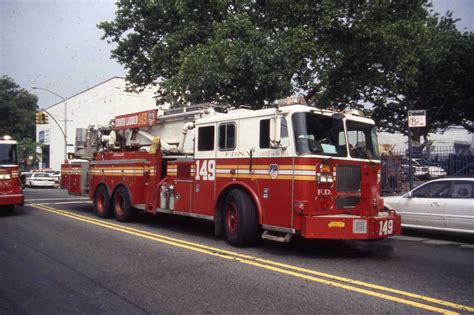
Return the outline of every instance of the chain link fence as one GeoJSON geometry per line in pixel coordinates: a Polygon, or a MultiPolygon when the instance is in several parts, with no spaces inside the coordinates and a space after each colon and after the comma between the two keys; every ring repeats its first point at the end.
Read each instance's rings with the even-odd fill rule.
{"type": "MultiPolygon", "coordinates": [[[[452,147],[446,148],[438,147],[421,151],[413,150],[412,155],[412,165],[411,170],[413,177],[415,187],[422,183],[432,179],[440,178],[448,176],[474,176],[474,155],[468,150],[461,150],[452,147]]],[[[382,152],[381,161],[382,165],[381,174],[381,189],[382,195],[391,195],[403,193],[409,191],[409,171],[410,173],[408,154],[408,150],[399,150],[397,151],[391,150],[382,152]]]]}

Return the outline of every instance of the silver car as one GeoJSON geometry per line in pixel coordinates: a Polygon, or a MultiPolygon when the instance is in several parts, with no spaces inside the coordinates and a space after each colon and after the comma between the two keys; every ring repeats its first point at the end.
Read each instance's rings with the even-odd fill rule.
{"type": "Polygon", "coordinates": [[[474,178],[443,178],[427,182],[419,186],[402,196],[390,197],[384,197],[385,206],[396,210],[402,217],[402,227],[468,233],[474,234],[474,178]]]}
{"type": "Polygon", "coordinates": [[[427,167],[428,169],[428,175],[427,179],[433,179],[442,177],[447,176],[447,174],[445,170],[440,166],[435,164],[425,165],[423,165],[423,161],[420,159],[413,159],[414,164],[420,167],[427,167]]]}
{"type": "Polygon", "coordinates": [[[56,187],[56,182],[54,178],[50,174],[42,172],[35,172],[25,179],[25,185],[28,187],[56,187]]]}
{"type": "MultiPolygon", "coordinates": [[[[430,178],[429,177],[429,170],[428,166],[420,165],[417,161],[413,159],[412,164],[413,176],[421,180],[430,178]]],[[[405,159],[402,159],[402,171],[406,174],[408,174],[409,170],[409,161],[405,159]]]]}

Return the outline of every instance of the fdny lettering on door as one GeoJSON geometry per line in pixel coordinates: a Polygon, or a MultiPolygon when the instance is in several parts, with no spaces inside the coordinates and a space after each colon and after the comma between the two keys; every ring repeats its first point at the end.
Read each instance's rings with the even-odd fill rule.
{"type": "Polygon", "coordinates": [[[208,180],[210,181],[215,180],[216,170],[216,161],[214,160],[197,160],[196,163],[196,174],[195,179],[198,180],[208,180]]]}

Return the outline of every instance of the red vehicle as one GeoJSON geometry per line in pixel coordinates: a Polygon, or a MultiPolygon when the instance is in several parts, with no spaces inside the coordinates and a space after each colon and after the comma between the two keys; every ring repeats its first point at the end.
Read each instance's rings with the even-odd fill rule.
{"type": "Polygon", "coordinates": [[[15,205],[24,205],[24,197],[19,176],[19,171],[17,147],[17,142],[9,136],[2,136],[0,139],[0,211],[12,211],[15,205]]]}
{"type": "Polygon", "coordinates": [[[302,99],[292,98],[276,101],[275,107],[258,110],[223,108],[206,105],[169,110],[159,109],[117,116],[110,125],[80,129],[76,135],[76,155],[84,160],[62,165],[62,187],[67,188],[71,194],[88,194],[93,201],[95,213],[101,217],[115,216],[120,221],[130,221],[139,210],[152,214],[161,212],[207,219],[215,222],[215,235],[224,234],[231,245],[245,246],[259,237],[286,242],[296,233],[305,238],[369,240],[382,239],[401,232],[401,218],[394,211],[384,209],[383,200],[380,196],[380,162],[374,122],[355,113],[334,112],[307,106],[302,99]]]}

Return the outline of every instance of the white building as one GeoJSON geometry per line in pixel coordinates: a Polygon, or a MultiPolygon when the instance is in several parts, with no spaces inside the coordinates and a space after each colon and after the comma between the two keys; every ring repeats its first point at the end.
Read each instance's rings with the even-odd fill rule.
{"type": "MultiPolygon", "coordinates": [[[[474,133],[471,133],[461,127],[455,128],[450,128],[443,133],[435,134],[428,134],[428,140],[432,142],[432,148],[449,149],[447,148],[454,149],[454,145],[457,143],[461,143],[466,145],[470,145],[472,151],[474,148],[474,133]]],[[[384,132],[378,133],[378,140],[379,144],[384,145],[388,145],[393,146],[394,151],[403,152],[407,148],[408,144],[408,140],[407,136],[398,133],[394,134],[384,132]]]]}
{"type": "Polygon", "coordinates": [[[74,149],[76,132],[76,128],[85,128],[90,125],[95,124],[108,124],[111,119],[118,115],[155,108],[154,91],[153,87],[149,87],[139,94],[126,92],[125,90],[126,82],[124,78],[118,77],[114,77],[108,80],[68,98],[45,109],[49,116],[49,124],[36,125],[36,141],[43,144],[42,152],[43,157],[42,166],[56,170],[60,170],[60,165],[64,162],[65,156],[64,152],[65,142],[64,136],[59,127],[64,128],[65,108],[67,111],[67,153],[74,153],[74,149]]]}

